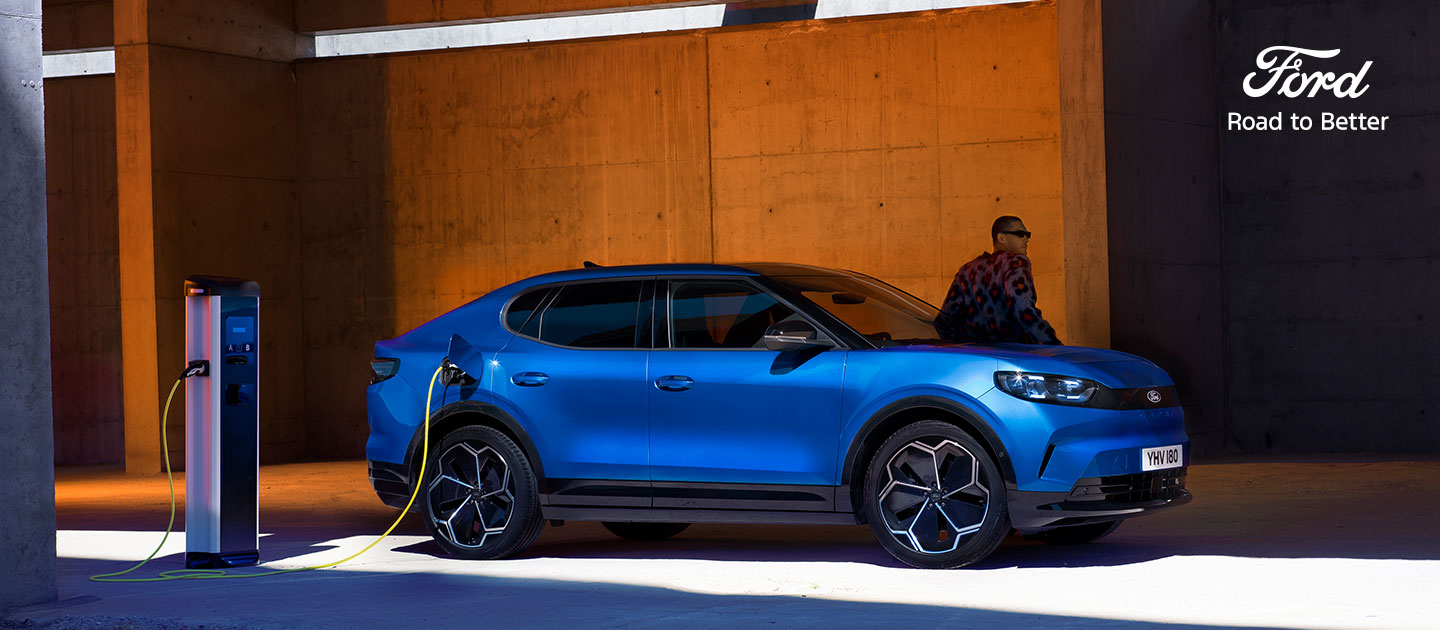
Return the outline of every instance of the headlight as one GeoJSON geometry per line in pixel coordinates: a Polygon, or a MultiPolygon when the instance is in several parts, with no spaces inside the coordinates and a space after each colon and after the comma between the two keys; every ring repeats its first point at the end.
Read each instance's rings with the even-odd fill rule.
{"type": "Polygon", "coordinates": [[[1105,387],[1092,380],[1074,377],[1020,372],[995,372],[995,381],[998,388],[1013,396],[1027,401],[1085,406],[1091,403],[1105,387]]]}

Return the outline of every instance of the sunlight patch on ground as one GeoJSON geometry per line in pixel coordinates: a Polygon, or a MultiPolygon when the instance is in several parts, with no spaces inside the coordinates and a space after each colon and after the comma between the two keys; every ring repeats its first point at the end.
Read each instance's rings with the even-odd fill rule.
{"type": "MultiPolygon", "coordinates": [[[[484,562],[432,557],[425,551],[401,550],[430,540],[422,536],[392,536],[362,557],[325,573],[416,573],[641,586],[715,595],[777,595],[846,601],[972,608],[1005,612],[1225,626],[1269,626],[1293,628],[1433,628],[1440,611],[1432,590],[1440,581],[1440,561],[1315,558],[1255,558],[1224,556],[1175,556],[1114,566],[1008,568],[930,571],[848,562],[772,562],[713,559],[539,558],[484,562]]],[[[56,534],[60,557],[139,561],[158,543],[161,532],[61,531],[56,534]]],[[[261,557],[287,555],[284,559],[262,563],[261,569],[296,568],[338,560],[373,542],[374,536],[353,536],[306,545],[262,547],[261,557]]],[[[184,534],[173,534],[161,555],[184,552],[184,534]]]]}

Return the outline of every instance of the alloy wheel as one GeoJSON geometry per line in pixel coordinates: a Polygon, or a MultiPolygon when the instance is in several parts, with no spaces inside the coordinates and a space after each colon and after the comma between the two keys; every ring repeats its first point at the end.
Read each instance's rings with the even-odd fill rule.
{"type": "Polygon", "coordinates": [[[878,496],[880,509],[888,530],[900,544],[916,552],[927,554],[942,554],[954,551],[965,537],[979,531],[989,510],[990,492],[982,468],[974,454],[953,440],[932,438],[933,445],[917,439],[900,448],[886,464],[887,481],[878,496]]]}
{"type": "Polygon", "coordinates": [[[438,456],[439,470],[428,486],[429,516],[439,533],[459,547],[482,548],[491,537],[500,535],[509,523],[515,506],[515,483],[508,464],[492,447],[482,445],[478,448],[467,442],[459,442],[438,456]]]}

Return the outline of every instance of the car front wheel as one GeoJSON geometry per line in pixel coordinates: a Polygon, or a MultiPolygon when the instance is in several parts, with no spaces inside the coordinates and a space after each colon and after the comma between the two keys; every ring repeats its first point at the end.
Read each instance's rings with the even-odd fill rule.
{"type": "Polygon", "coordinates": [[[868,521],[882,546],[898,560],[919,568],[958,568],[978,562],[994,551],[1009,530],[1005,486],[995,462],[975,439],[953,424],[930,420],[909,424],[888,438],[876,451],[868,467],[864,491],[864,504],[868,521]]]}
{"type": "Polygon", "coordinates": [[[521,449],[509,438],[495,429],[482,426],[466,426],[451,432],[431,451],[421,493],[423,498],[422,509],[427,527],[438,544],[450,555],[466,559],[496,559],[510,556],[529,548],[545,525],[539,507],[537,481],[530,463],[521,449]]]}

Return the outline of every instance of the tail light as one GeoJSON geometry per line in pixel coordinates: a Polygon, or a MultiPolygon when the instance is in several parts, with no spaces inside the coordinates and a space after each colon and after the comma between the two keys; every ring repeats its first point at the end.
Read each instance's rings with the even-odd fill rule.
{"type": "Polygon", "coordinates": [[[392,377],[399,371],[400,360],[396,358],[377,357],[371,360],[371,366],[372,376],[370,382],[372,384],[380,382],[392,377]]]}

